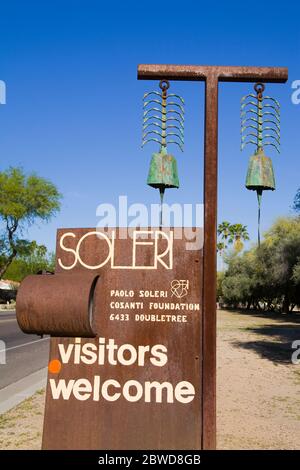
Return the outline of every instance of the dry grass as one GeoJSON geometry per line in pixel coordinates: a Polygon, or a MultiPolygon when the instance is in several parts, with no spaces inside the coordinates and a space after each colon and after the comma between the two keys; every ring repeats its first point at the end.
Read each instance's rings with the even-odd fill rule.
{"type": "Polygon", "coordinates": [[[40,449],[41,445],[44,405],[45,395],[44,390],[40,390],[32,397],[25,400],[19,405],[4,414],[0,415],[0,449],[40,449]]]}

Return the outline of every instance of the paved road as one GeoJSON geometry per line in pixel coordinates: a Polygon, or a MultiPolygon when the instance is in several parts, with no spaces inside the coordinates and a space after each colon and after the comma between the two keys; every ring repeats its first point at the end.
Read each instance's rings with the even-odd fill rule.
{"type": "Polygon", "coordinates": [[[1,364],[3,356],[3,344],[0,342],[0,390],[5,387],[24,377],[47,366],[49,351],[49,337],[41,338],[35,335],[28,335],[21,332],[16,320],[15,311],[11,312],[0,312],[0,340],[5,341],[6,351],[6,364],[1,364]]]}

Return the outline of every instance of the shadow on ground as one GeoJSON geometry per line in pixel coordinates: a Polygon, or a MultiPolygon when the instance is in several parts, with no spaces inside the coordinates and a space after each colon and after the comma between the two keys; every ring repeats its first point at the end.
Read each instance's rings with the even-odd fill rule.
{"type": "MultiPolygon", "coordinates": [[[[252,350],[262,357],[278,364],[291,364],[291,357],[296,348],[292,348],[292,343],[296,340],[300,340],[300,315],[298,314],[281,315],[272,313],[255,313],[251,312],[251,317],[257,317],[264,318],[275,321],[271,324],[266,324],[259,326],[245,328],[244,331],[264,337],[260,339],[248,341],[236,341],[232,342],[233,346],[248,350],[252,350]]],[[[240,311],[236,313],[248,315],[250,313],[241,312],[240,311]]]]}
{"type": "Polygon", "coordinates": [[[228,308],[225,310],[233,314],[242,315],[246,317],[248,316],[265,319],[275,320],[275,322],[286,323],[293,323],[300,326],[300,312],[298,311],[291,313],[286,314],[274,312],[270,312],[250,310],[243,309],[243,310],[238,309],[232,310],[228,308]]]}

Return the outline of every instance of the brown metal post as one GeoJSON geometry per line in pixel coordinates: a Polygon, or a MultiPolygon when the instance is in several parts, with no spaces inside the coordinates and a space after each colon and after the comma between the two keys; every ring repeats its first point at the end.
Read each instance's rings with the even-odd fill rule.
{"type": "Polygon", "coordinates": [[[203,345],[202,349],[203,361],[202,385],[203,389],[202,410],[202,449],[214,449],[216,445],[216,257],[217,253],[216,242],[217,208],[217,155],[218,133],[218,82],[260,82],[285,83],[288,78],[288,69],[284,67],[261,67],[227,66],[170,65],[162,64],[140,64],[138,68],[138,79],[147,80],[159,80],[164,79],[186,81],[205,81],[205,138],[204,161],[204,216],[203,283],[203,320],[202,335],[203,345]]]}
{"type": "Polygon", "coordinates": [[[217,216],[217,188],[218,148],[218,77],[214,74],[209,74],[205,84],[205,131],[204,154],[204,237],[203,260],[203,328],[202,332],[203,356],[203,376],[202,389],[203,393],[202,404],[202,424],[203,428],[202,437],[202,447],[205,449],[214,449],[216,446],[216,374],[212,373],[216,368],[216,238],[217,216]]]}

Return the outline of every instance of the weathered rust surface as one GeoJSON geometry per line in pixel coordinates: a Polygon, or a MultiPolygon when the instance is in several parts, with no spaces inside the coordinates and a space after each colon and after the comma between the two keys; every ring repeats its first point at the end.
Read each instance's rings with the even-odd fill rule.
{"type": "Polygon", "coordinates": [[[219,66],[185,65],[155,64],[140,64],[138,67],[138,79],[147,80],[159,80],[163,79],[193,81],[203,81],[212,76],[223,82],[229,81],[232,82],[264,82],[283,83],[287,81],[288,77],[288,69],[285,67],[262,67],[240,66],[219,66]]]}
{"type": "Polygon", "coordinates": [[[207,449],[215,449],[216,445],[216,259],[217,253],[216,249],[217,237],[217,197],[218,153],[218,83],[217,79],[212,78],[206,82],[205,105],[205,133],[204,186],[204,228],[203,281],[203,374],[203,382],[202,419],[203,425],[202,448],[207,449]]]}
{"type": "Polygon", "coordinates": [[[97,277],[96,273],[85,272],[74,274],[71,276],[64,273],[52,275],[28,275],[21,284],[18,291],[16,306],[16,313],[18,324],[23,332],[33,334],[47,334],[57,336],[71,336],[94,337],[96,334],[93,328],[93,302],[94,288],[97,281],[97,277]]]}
{"type": "MultiPolygon", "coordinates": [[[[168,270],[161,266],[153,270],[112,269],[109,262],[93,272],[100,275],[95,292],[95,318],[98,337],[92,340],[82,340],[82,344],[87,343],[99,344],[99,336],[107,341],[113,338],[117,345],[130,344],[136,346],[161,344],[166,346],[168,351],[168,363],[162,367],[157,367],[146,360],[144,368],[135,364],[130,366],[103,364],[74,364],[71,359],[68,364],[63,364],[61,371],[57,374],[49,373],[46,400],[43,441],[43,449],[201,449],[202,411],[202,281],[202,250],[186,250],[186,240],[174,240],[173,269],[168,270]],[[142,385],[147,381],[170,382],[175,384],[183,380],[191,382],[194,386],[196,392],[194,400],[190,403],[166,403],[165,395],[162,403],[147,403],[142,399],[134,403],[126,401],[122,396],[114,402],[109,402],[100,397],[98,402],[90,398],[85,401],[79,401],[72,396],[67,400],[51,398],[50,379],[76,379],[84,377],[93,382],[95,374],[101,377],[101,383],[108,379],[116,379],[121,385],[130,380],[138,380],[142,385]],[[135,321],[135,315],[141,313],[137,310],[110,309],[111,300],[144,301],[143,314],[153,313],[162,320],[162,315],[175,313],[170,311],[149,311],[149,302],[200,303],[200,311],[176,311],[176,314],[186,315],[187,322],[161,321],[135,321]],[[178,299],[169,288],[173,279],[188,280],[189,284],[187,295],[178,299]],[[140,290],[155,291],[167,290],[167,298],[139,298],[140,290]],[[115,298],[111,296],[111,290],[134,290],[134,296],[130,298],[115,298]],[[130,320],[111,320],[111,313],[122,315],[128,313],[130,320]]],[[[93,235],[84,239],[80,249],[80,258],[86,265],[99,264],[107,255],[107,248],[105,243],[93,235]]],[[[64,251],[59,245],[59,241],[65,232],[71,232],[76,236],[65,239],[64,244],[69,249],[75,250],[79,240],[92,229],[58,230],[57,258],[64,266],[73,265],[76,260],[74,253],[64,251]]],[[[118,240],[118,233],[115,248],[115,265],[130,265],[132,260],[132,239],[118,240]]],[[[148,266],[153,264],[153,254],[151,244],[137,247],[136,258],[137,265],[148,266]]],[[[60,359],[58,345],[63,343],[67,347],[74,344],[74,339],[66,338],[51,338],[50,359],[60,359]]],[[[65,275],[72,277],[72,273],[88,271],[79,262],[65,275]]],[[[165,241],[159,240],[159,253],[165,250],[165,241]]],[[[63,272],[61,265],[57,263],[57,273],[63,272]]]]}

